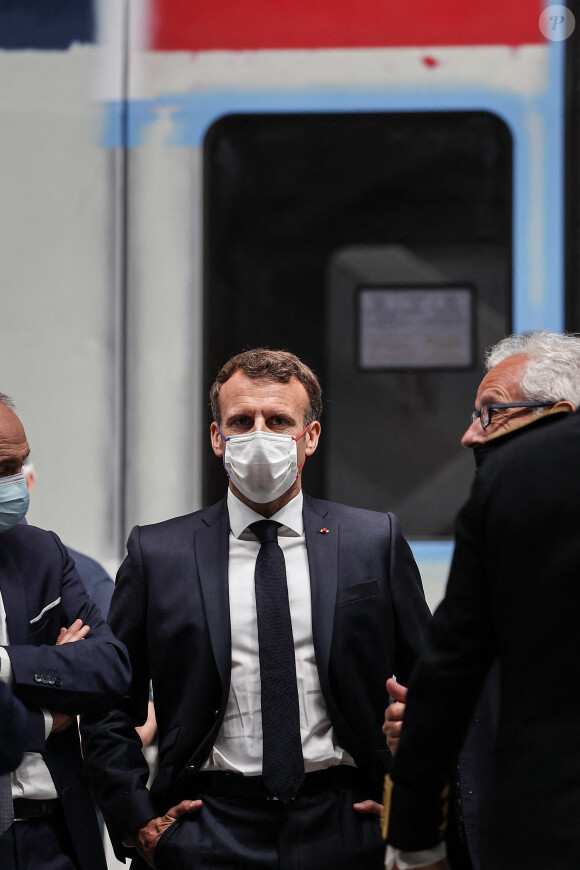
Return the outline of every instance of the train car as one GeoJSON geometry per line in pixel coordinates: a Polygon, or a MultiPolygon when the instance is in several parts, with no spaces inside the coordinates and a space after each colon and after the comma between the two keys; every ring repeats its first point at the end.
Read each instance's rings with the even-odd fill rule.
{"type": "Polygon", "coordinates": [[[457,3],[453,0],[333,0],[212,0],[63,0],[59,4],[22,0],[0,8],[2,253],[1,390],[14,397],[28,435],[39,481],[30,512],[31,521],[58,530],[65,541],[113,566],[119,563],[130,526],[185,513],[220,497],[226,480],[209,447],[208,387],[228,355],[251,346],[285,347],[298,354],[319,373],[326,396],[321,446],[304,471],[305,486],[312,495],[399,514],[421,567],[431,605],[441,594],[452,547],[453,517],[470,488],[474,459],[458,444],[471,413],[485,348],[511,331],[578,329],[578,33],[573,7],[526,0],[457,3]]]}

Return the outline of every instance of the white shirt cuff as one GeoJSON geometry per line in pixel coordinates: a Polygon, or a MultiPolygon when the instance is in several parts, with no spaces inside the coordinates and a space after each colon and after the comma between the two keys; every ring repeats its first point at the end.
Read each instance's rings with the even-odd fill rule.
{"type": "Polygon", "coordinates": [[[48,709],[41,708],[41,712],[43,713],[45,724],[45,740],[47,740],[50,735],[52,730],[53,720],[52,715],[48,709]]]}
{"type": "Polygon", "coordinates": [[[13,685],[13,673],[10,658],[5,647],[0,647],[0,679],[9,685],[13,685]]]}
{"type": "Polygon", "coordinates": [[[385,863],[385,870],[391,870],[396,866],[401,870],[412,870],[432,864],[445,858],[446,856],[446,847],[443,841],[431,849],[414,852],[406,852],[396,849],[389,845],[387,847],[385,863]]]}

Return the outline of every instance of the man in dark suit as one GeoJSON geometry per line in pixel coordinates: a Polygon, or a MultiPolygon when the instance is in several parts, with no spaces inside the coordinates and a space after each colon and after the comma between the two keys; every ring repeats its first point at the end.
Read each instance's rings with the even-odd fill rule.
{"type": "Polygon", "coordinates": [[[19,524],[28,507],[29,497],[21,466],[29,451],[25,433],[6,396],[0,396],[0,680],[9,684],[26,709],[25,756],[12,777],[14,822],[0,839],[0,868],[7,870],[105,870],[106,865],[94,809],[82,765],[76,715],[81,712],[112,707],[129,683],[130,671],[125,648],[114,637],[86,593],[70,557],[56,535],[31,526],[19,524]]]}
{"type": "Polygon", "coordinates": [[[578,411],[553,426],[542,427],[496,452],[480,469],[469,500],[458,516],[455,552],[446,596],[432,620],[428,647],[410,682],[404,723],[392,773],[388,841],[406,852],[435,848],[445,834],[447,788],[476,700],[491,662],[498,656],[501,670],[501,698],[496,754],[496,776],[484,849],[483,868],[506,870],[514,868],[576,870],[580,863],[580,754],[577,747],[580,730],[580,702],[577,689],[580,678],[577,607],[580,590],[580,494],[576,472],[580,450],[580,415],[578,411]]]}
{"type": "MultiPolygon", "coordinates": [[[[486,373],[478,389],[472,421],[462,438],[462,445],[473,450],[477,468],[490,455],[508,443],[530,432],[558,423],[580,403],[580,336],[539,331],[523,335],[510,335],[488,350],[485,361],[486,373]]],[[[499,669],[496,661],[489,674],[462,749],[450,794],[449,819],[446,834],[447,853],[454,870],[480,870],[490,794],[492,790],[499,702],[499,669]]],[[[390,750],[395,753],[403,719],[406,687],[389,682],[388,687],[395,701],[386,711],[384,728],[390,750]]]]}
{"type": "Polygon", "coordinates": [[[128,555],[119,572],[109,618],[112,628],[129,647],[134,679],[123,710],[100,717],[83,717],[84,755],[118,856],[135,855],[133,867],[216,868],[225,869],[294,867],[313,870],[382,868],[383,856],[377,819],[363,811],[380,797],[380,781],[388,760],[381,728],[386,701],[385,678],[389,673],[409,674],[429,616],[417,569],[396,517],[346,507],[310,498],[301,492],[301,469],[316,448],[320,434],[321,390],[313,373],[291,353],[258,350],[242,353],[223,366],[212,388],[212,446],[230,478],[228,496],[212,507],[153,526],[133,529],[128,544],[128,555]],[[147,770],[134,727],[145,719],[150,677],[158,716],[159,768],[150,793],[146,788],[147,770]],[[273,599],[268,597],[269,582],[276,583],[273,599]]]}

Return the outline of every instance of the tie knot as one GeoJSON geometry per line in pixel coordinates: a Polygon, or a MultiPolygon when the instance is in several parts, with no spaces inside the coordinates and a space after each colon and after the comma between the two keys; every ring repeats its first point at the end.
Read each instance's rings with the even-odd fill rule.
{"type": "Polygon", "coordinates": [[[278,530],[281,524],[272,520],[263,520],[251,524],[249,527],[261,544],[272,542],[277,542],[278,530]]]}

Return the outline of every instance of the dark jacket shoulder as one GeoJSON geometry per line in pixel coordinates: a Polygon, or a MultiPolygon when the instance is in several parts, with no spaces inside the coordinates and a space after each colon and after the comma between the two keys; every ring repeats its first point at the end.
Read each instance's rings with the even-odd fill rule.
{"type": "Polygon", "coordinates": [[[225,497],[211,507],[205,507],[190,513],[155,523],[134,527],[133,531],[138,529],[140,534],[154,537],[178,534],[184,531],[190,531],[211,525],[227,513],[227,500],[225,497]]]}
{"type": "Polygon", "coordinates": [[[304,492],[304,507],[305,511],[310,510],[321,515],[331,514],[340,518],[346,518],[350,521],[364,523],[377,523],[381,524],[385,523],[387,517],[393,517],[394,515],[390,513],[371,510],[355,507],[311,497],[304,492]]]}
{"type": "Polygon", "coordinates": [[[496,486],[501,479],[528,472],[535,464],[538,470],[543,466],[544,462],[551,459],[559,449],[559,445],[569,446],[576,439],[580,443],[580,409],[573,413],[548,416],[539,419],[517,430],[518,437],[507,442],[496,452],[488,458],[476,476],[475,487],[485,490],[490,487],[496,486]],[[525,434],[525,439],[521,442],[519,436],[525,434]],[[549,425],[555,420],[558,425],[549,425]]]}
{"type": "Polygon", "coordinates": [[[29,524],[18,524],[0,534],[0,547],[5,546],[16,558],[20,555],[27,558],[44,559],[63,559],[66,555],[65,547],[55,533],[29,524]]]}

